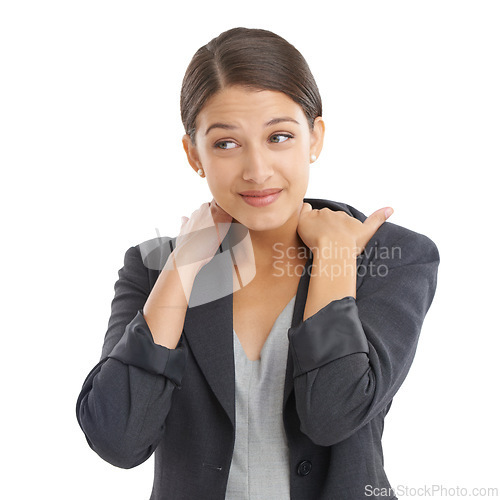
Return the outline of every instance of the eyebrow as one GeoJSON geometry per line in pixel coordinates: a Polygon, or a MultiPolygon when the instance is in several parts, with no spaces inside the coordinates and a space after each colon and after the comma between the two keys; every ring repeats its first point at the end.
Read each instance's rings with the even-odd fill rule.
{"type": "MultiPolygon", "coordinates": [[[[290,117],[277,117],[279,118],[274,118],[265,123],[262,128],[265,128],[279,123],[286,122],[292,122],[301,125],[298,121],[290,117]]],[[[229,130],[233,130],[239,128],[239,127],[225,123],[218,122],[213,124],[208,127],[205,133],[205,137],[213,128],[219,128],[229,130]]]]}

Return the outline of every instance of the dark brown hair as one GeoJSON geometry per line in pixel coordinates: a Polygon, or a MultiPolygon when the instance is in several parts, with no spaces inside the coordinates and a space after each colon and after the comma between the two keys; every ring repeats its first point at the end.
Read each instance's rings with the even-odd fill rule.
{"type": "Polygon", "coordinates": [[[181,118],[186,132],[195,145],[196,119],[207,100],[225,87],[237,85],[256,90],[273,90],[283,92],[302,107],[312,130],[315,118],[322,115],[322,103],[318,88],[307,63],[299,51],[283,38],[269,31],[261,29],[250,29],[239,27],[224,32],[199,49],[194,55],[186,71],[182,84],[180,100],[181,118]]]}

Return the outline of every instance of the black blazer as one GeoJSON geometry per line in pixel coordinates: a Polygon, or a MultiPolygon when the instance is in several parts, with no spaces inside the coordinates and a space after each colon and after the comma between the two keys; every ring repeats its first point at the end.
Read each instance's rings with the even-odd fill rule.
{"type": "MultiPolygon", "coordinates": [[[[283,420],[288,440],[291,500],[359,500],[366,497],[389,499],[387,492],[391,487],[384,470],[381,440],[385,416],[412,363],[423,322],[435,294],[439,256],[437,247],[428,237],[392,223],[384,222],[358,257],[356,298],[348,297],[332,301],[303,323],[302,319],[309,283],[311,258],[300,280],[289,336],[289,349],[283,400],[283,420]],[[379,496],[376,489],[387,489],[379,496]]],[[[142,309],[175,242],[168,238],[161,246],[152,240],[128,249],[118,279],[100,361],[86,378],[77,402],[77,418],[91,448],[106,461],[118,467],[133,468],[155,453],[155,474],[151,500],[224,500],[235,439],[235,388],[232,322],[232,292],[221,295],[218,299],[188,308],[181,337],[177,349],[168,349],[153,342],[151,333],[142,315],[142,309]]],[[[334,211],[341,210],[363,222],[367,216],[349,205],[321,199],[303,199],[316,208],[327,207],[334,211]]],[[[195,282],[192,297],[203,293],[203,275],[228,283],[220,273],[213,275],[215,259],[202,269],[195,282]]],[[[224,243],[234,236],[230,229],[224,243]]]]}

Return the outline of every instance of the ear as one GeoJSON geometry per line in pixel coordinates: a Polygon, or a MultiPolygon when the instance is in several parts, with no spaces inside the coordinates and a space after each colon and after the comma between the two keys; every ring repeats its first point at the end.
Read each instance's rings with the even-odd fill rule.
{"type": "Polygon", "coordinates": [[[197,173],[200,168],[203,169],[199,156],[198,151],[195,145],[193,145],[190,136],[186,133],[182,138],[183,147],[186,153],[188,161],[192,168],[197,173]]]}
{"type": "Polygon", "coordinates": [[[322,149],[325,132],[325,124],[323,118],[319,116],[315,118],[313,130],[311,132],[310,154],[314,154],[318,158],[322,149]]]}

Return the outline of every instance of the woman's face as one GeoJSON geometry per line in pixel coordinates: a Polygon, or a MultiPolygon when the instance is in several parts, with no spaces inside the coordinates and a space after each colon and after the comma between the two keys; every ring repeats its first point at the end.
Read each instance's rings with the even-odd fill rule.
{"type": "Polygon", "coordinates": [[[277,91],[256,91],[234,86],[224,89],[207,101],[196,119],[196,146],[193,146],[188,135],[183,136],[183,143],[191,166],[196,170],[203,169],[210,190],[217,204],[236,220],[250,229],[262,231],[278,228],[294,217],[298,219],[308,184],[311,155],[319,156],[324,134],[324,124],[321,117],[317,118],[312,133],[302,108],[285,94],[277,91]],[[279,194],[273,196],[269,199],[243,196],[242,192],[269,190],[279,190],[279,194]]]}

